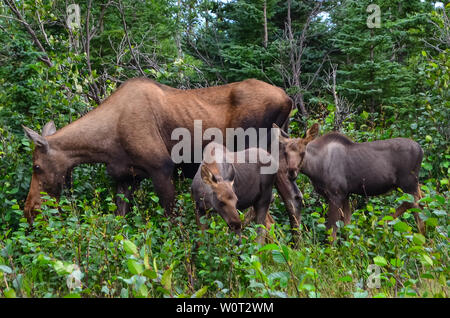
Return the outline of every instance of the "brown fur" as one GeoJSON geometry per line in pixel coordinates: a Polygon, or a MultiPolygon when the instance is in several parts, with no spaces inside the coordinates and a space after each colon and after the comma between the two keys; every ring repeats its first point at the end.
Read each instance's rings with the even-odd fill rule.
{"type": "MultiPolygon", "coordinates": [[[[267,217],[270,204],[272,200],[272,190],[275,179],[276,173],[266,174],[261,174],[261,167],[270,164],[263,164],[258,158],[256,162],[250,163],[248,158],[255,154],[255,158],[268,157],[271,161],[275,160],[266,151],[260,148],[250,148],[238,153],[228,151],[225,146],[212,142],[207,147],[217,154],[216,149],[220,149],[222,154],[214,155],[213,159],[207,162],[203,161],[193,180],[191,189],[196,206],[197,223],[200,228],[204,230],[205,226],[200,223],[200,217],[206,214],[206,210],[213,209],[222,216],[230,228],[240,236],[242,225],[237,209],[243,210],[251,207],[256,221],[260,225],[271,226],[266,222],[274,219],[267,217]],[[246,160],[244,164],[237,161],[237,155],[243,153],[246,160]],[[226,161],[227,156],[230,160],[226,161]]],[[[260,227],[258,230],[258,242],[263,244],[266,230],[260,227]]]]}
{"type": "MultiPolygon", "coordinates": [[[[356,194],[370,196],[383,194],[393,189],[400,188],[405,192],[414,195],[415,203],[404,202],[396,211],[393,217],[398,217],[408,209],[421,207],[416,203],[420,198],[418,176],[423,155],[420,145],[412,140],[404,138],[398,138],[360,143],[356,143],[340,133],[332,132],[315,139],[318,134],[318,124],[314,124],[308,131],[305,138],[283,138],[279,140],[283,145],[288,163],[288,176],[294,180],[300,171],[309,177],[316,191],[326,198],[329,205],[327,227],[333,227],[333,237],[336,238],[336,221],[343,220],[345,225],[350,223],[351,213],[349,202],[349,194],[356,194]]],[[[424,233],[424,224],[415,211],[415,217],[420,232],[424,233]]]]}
{"type": "MultiPolygon", "coordinates": [[[[193,134],[193,120],[203,120],[203,130],[212,127],[218,127],[225,135],[225,128],[271,128],[272,123],[282,126],[287,122],[292,106],[292,101],[281,89],[263,82],[252,79],[215,87],[191,90],[181,90],[162,85],[147,79],[139,78],[129,80],[100,105],[81,118],[57,131],[52,122],[48,124],[47,132],[42,136],[28,128],[24,127],[26,133],[34,142],[36,146],[33,155],[33,166],[40,168],[33,171],[32,179],[24,210],[25,215],[31,224],[41,204],[40,192],[44,191],[55,197],[59,196],[66,179],[73,167],[83,163],[105,163],[109,174],[117,181],[117,190],[129,199],[134,189],[143,178],[151,178],[161,203],[167,214],[171,214],[175,193],[175,189],[172,178],[175,166],[170,157],[171,149],[179,141],[171,140],[171,134],[174,128],[185,127],[193,134]]],[[[199,164],[181,165],[187,176],[192,177],[199,164]]],[[[118,198],[118,213],[124,215],[129,208],[129,204],[118,198]]],[[[286,200],[296,201],[294,197],[289,193],[285,193],[286,200]]]]}

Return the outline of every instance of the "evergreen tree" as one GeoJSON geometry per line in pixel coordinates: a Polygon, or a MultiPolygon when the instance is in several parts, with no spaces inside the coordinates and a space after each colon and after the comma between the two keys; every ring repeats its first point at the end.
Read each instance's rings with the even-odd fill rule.
{"type": "Polygon", "coordinates": [[[407,104],[413,101],[414,74],[405,66],[408,56],[413,55],[417,50],[416,36],[424,34],[425,17],[424,13],[430,4],[421,2],[420,0],[406,2],[391,0],[379,1],[381,23],[380,27],[372,27],[368,26],[367,20],[371,13],[367,11],[371,1],[362,1],[346,0],[331,13],[333,27],[335,32],[334,43],[340,54],[336,57],[340,65],[338,90],[348,98],[355,101],[364,110],[381,112],[382,106],[393,107],[407,104]]]}

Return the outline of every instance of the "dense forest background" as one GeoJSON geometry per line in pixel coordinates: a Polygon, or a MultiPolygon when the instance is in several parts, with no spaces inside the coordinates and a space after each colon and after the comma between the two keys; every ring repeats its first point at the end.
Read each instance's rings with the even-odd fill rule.
{"type": "Polygon", "coordinates": [[[448,297],[448,271],[449,111],[449,4],[424,0],[331,1],[263,0],[107,0],[91,1],[3,0],[0,4],[0,295],[6,297],[161,297],[165,296],[258,297],[448,297]],[[74,169],[72,186],[58,203],[49,198],[31,231],[21,212],[30,185],[32,144],[24,135],[21,124],[39,131],[51,119],[61,128],[94,108],[125,80],[142,75],[173,87],[186,89],[218,85],[248,78],[256,78],[283,88],[295,102],[295,109],[291,116],[290,134],[300,137],[313,121],[321,123],[321,133],[337,129],[357,142],[403,136],[420,142],[425,154],[420,175],[424,209],[420,212],[427,225],[427,236],[419,235],[411,213],[398,220],[391,219],[393,209],[409,196],[398,191],[376,198],[353,197],[353,224],[339,228],[340,243],[332,245],[324,244],[326,204],[313,190],[306,176],[297,179],[305,199],[300,242],[293,242],[284,207],[277,194],[271,210],[277,223],[270,233],[273,242],[262,247],[253,242],[256,232],[254,225],[245,229],[243,244],[239,246],[221,218],[213,216],[210,229],[202,234],[196,227],[188,180],[179,181],[177,188],[178,227],[164,218],[150,181],[144,183],[133,199],[134,209],[125,218],[116,216],[112,183],[102,165],[84,165],[74,169]],[[380,288],[370,288],[369,264],[375,264],[380,271],[380,288]],[[378,11],[368,6],[378,4],[380,21],[375,17],[378,11]],[[203,242],[195,253],[193,247],[197,241],[203,242]]]}

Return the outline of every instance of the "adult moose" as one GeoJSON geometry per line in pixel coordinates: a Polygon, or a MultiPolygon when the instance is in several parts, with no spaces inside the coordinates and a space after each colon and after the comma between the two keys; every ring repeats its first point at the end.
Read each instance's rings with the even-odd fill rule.
{"type": "MultiPolygon", "coordinates": [[[[175,89],[144,78],[136,78],[127,81],[99,106],[79,119],[57,131],[52,121],[43,127],[42,135],[24,126],[25,133],[35,144],[33,155],[33,171],[30,188],[23,211],[30,225],[41,205],[40,192],[45,192],[54,197],[58,197],[70,172],[75,166],[85,163],[106,163],[107,172],[117,181],[117,192],[122,194],[130,201],[132,193],[142,179],[151,178],[156,192],[167,215],[171,214],[174,202],[175,188],[172,181],[175,165],[171,158],[171,149],[177,141],[171,139],[171,133],[175,128],[184,127],[193,133],[194,120],[202,120],[202,130],[212,127],[219,128],[224,132],[226,128],[271,128],[273,123],[280,125],[287,125],[290,112],[292,108],[292,102],[282,89],[257,80],[252,79],[220,86],[200,89],[186,90],[175,89]]],[[[277,178],[277,187],[294,220],[299,213],[301,202],[301,194],[295,184],[287,178],[285,173],[278,173],[277,178]]],[[[199,164],[180,164],[186,177],[193,177],[199,164]]],[[[123,215],[129,210],[129,204],[118,196],[117,203],[117,213],[123,215]]]]}
{"type": "MultiPolygon", "coordinates": [[[[399,188],[414,196],[414,203],[404,202],[397,209],[393,217],[397,218],[410,208],[419,208],[420,191],[418,177],[423,155],[423,150],[417,142],[406,138],[397,138],[359,143],[354,142],[344,135],[337,132],[331,132],[316,139],[319,132],[319,126],[316,122],[307,132],[305,138],[289,138],[284,132],[280,137],[281,151],[284,151],[286,157],[288,175],[291,180],[295,180],[299,172],[308,176],[317,192],[324,197],[329,205],[327,220],[327,228],[333,227],[333,238],[336,238],[337,221],[342,220],[346,225],[350,223],[351,215],[349,203],[349,194],[357,194],[367,196],[373,196],[383,194],[393,189],[399,188]]],[[[413,212],[420,232],[424,233],[424,225],[417,212],[413,212]]]]}

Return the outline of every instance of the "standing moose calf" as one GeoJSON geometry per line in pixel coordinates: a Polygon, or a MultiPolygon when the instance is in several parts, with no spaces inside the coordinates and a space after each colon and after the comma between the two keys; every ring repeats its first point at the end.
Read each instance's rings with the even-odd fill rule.
{"type": "MultiPolygon", "coordinates": [[[[196,214],[197,224],[201,229],[205,229],[205,225],[200,223],[200,217],[206,214],[206,210],[213,209],[224,218],[230,229],[240,236],[242,225],[237,209],[253,208],[256,216],[256,222],[267,227],[272,224],[268,211],[272,198],[272,189],[275,181],[276,173],[263,174],[260,169],[266,165],[270,167],[270,161],[274,160],[270,154],[261,148],[251,148],[238,152],[229,152],[223,145],[213,142],[205,148],[203,160],[192,182],[192,192],[196,207],[196,214]]],[[[264,243],[264,229],[260,227],[258,231],[258,243],[264,243]]]]}
{"type": "MultiPolygon", "coordinates": [[[[333,238],[336,239],[336,221],[343,220],[346,225],[350,223],[351,215],[349,203],[349,194],[357,194],[367,196],[373,196],[383,194],[393,189],[399,188],[403,191],[414,196],[414,203],[404,202],[397,209],[393,217],[397,218],[410,208],[421,208],[417,202],[420,198],[418,176],[423,156],[423,150],[417,142],[404,138],[396,138],[371,142],[355,143],[345,136],[337,132],[331,132],[318,138],[319,126],[316,122],[307,132],[305,138],[289,138],[285,132],[280,138],[281,151],[286,156],[288,176],[291,180],[295,179],[300,172],[308,176],[317,192],[324,197],[329,205],[327,228],[333,227],[333,238]]],[[[420,232],[424,233],[424,224],[416,211],[414,215],[420,232]]]]}

